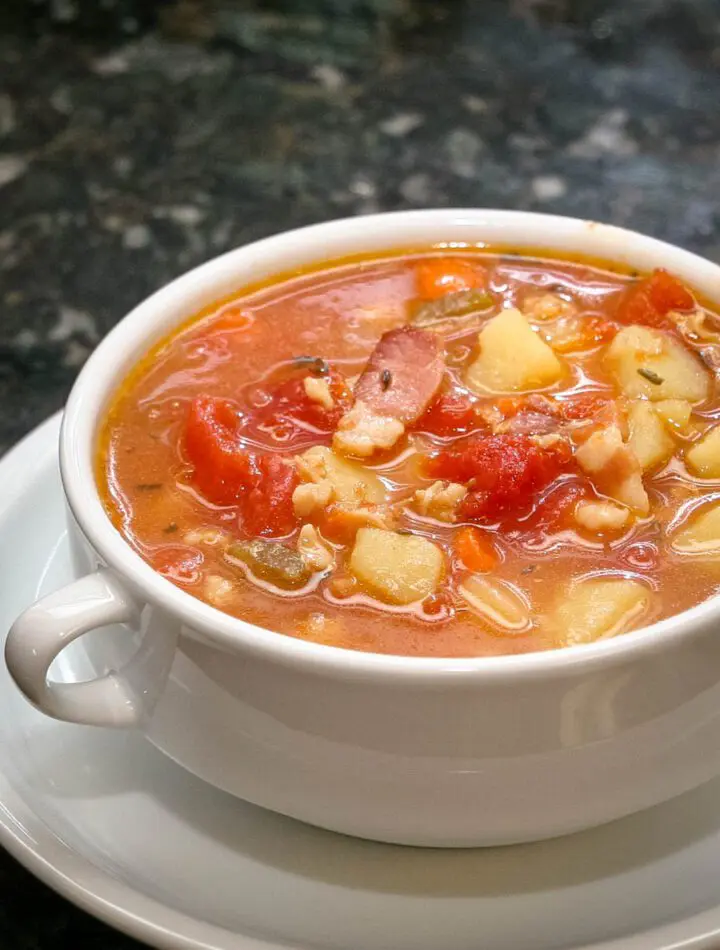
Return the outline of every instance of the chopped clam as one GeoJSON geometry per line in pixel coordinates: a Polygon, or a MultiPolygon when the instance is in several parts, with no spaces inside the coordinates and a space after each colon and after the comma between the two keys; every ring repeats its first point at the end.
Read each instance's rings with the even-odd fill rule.
{"type": "Polygon", "coordinates": [[[626,526],[630,518],[630,513],[628,509],[610,502],[600,501],[579,502],[575,510],[575,519],[582,528],[592,532],[602,533],[617,532],[626,526]]]}
{"type": "Polygon", "coordinates": [[[467,493],[467,488],[461,484],[443,481],[437,481],[425,489],[420,489],[415,492],[413,499],[413,504],[416,510],[422,515],[434,518],[439,521],[454,522],[456,515],[456,509],[467,493]]]}
{"type": "Polygon", "coordinates": [[[335,407],[335,403],[331,393],[327,379],[318,377],[308,376],[303,381],[304,389],[306,394],[310,400],[317,403],[323,408],[329,411],[335,407]]]}

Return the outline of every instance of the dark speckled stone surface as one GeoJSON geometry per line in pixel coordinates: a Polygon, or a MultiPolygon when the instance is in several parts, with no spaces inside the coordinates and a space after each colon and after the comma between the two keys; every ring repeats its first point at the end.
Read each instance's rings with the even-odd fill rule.
{"type": "MultiPolygon", "coordinates": [[[[411,207],[468,205],[539,209],[626,224],[720,260],[720,5],[714,0],[476,0],[266,0],[166,0],[3,0],[0,17],[0,447],[4,450],[63,403],[77,371],[99,338],[141,298],[187,268],[235,245],[286,228],[344,215],[411,207]]],[[[135,946],[54,896],[5,856],[0,859],[0,946],[14,950],[95,947],[113,950],[135,946]]]]}

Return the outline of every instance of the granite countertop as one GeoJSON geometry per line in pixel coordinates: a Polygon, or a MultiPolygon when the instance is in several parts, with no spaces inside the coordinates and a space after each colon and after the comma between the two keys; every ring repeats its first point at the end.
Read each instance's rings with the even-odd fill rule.
{"type": "MultiPolygon", "coordinates": [[[[720,260],[720,16],[715,0],[437,0],[4,0],[0,19],[0,451],[61,406],[82,363],[99,339],[139,300],[172,277],[221,251],[278,230],[344,215],[413,207],[468,205],[541,210],[625,224],[720,260]]],[[[138,946],[76,911],[4,856],[0,858],[0,946],[49,950],[90,945],[116,950],[138,946]]]]}

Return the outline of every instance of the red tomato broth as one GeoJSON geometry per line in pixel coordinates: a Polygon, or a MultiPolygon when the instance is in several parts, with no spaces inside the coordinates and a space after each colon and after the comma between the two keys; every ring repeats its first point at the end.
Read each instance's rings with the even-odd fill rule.
{"type": "MultiPolygon", "coordinates": [[[[437,253],[414,253],[377,260],[356,260],[247,291],[188,322],[139,364],[117,393],[102,425],[97,477],[110,518],[136,551],[177,586],[233,615],[275,631],[348,648],[393,654],[458,657],[506,654],[550,648],[541,622],[570,580],[603,573],[640,579],[653,594],[643,622],[674,614],[713,595],[720,584],[720,561],[699,562],[672,552],[663,540],[665,526],[682,519],[682,507],[695,505],[709,484],[691,476],[677,458],[643,478],[654,507],[621,536],[594,536],[573,524],[572,512],[578,499],[599,497],[584,475],[559,469],[529,484],[527,503],[479,522],[498,564],[492,574],[517,587],[531,602],[533,625],[529,632],[507,634],[470,610],[456,591],[469,572],[454,548],[464,521],[446,525],[404,506],[395,528],[429,538],[443,549],[446,575],[439,589],[422,602],[403,607],[379,602],[356,584],[333,584],[347,577],[350,544],[334,546],[337,565],[332,574],[297,591],[278,591],[227,564],[221,546],[185,539],[190,531],[217,529],[239,539],[248,533],[239,523],[239,499],[204,493],[187,454],[186,429],[193,399],[209,396],[233,405],[240,438],[249,451],[291,457],[314,445],[329,446],[337,416],[303,412],[276,420],[269,411],[282,385],[298,396],[297,381],[306,372],[293,362],[299,356],[320,356],[340,378],[358,376],[383,333],[403,325],[418,299],[417,262],[438,259],[437,253]],[[207,577],[226,580],[232,587],[221,604],[207,592],[207,577]]],[[[443,389],[396,446],[363,462],[381,477],[391,504],[434,482],[425,460],[491,434],[485,414],[506,402],[500,418],[511,421],[524,411],[544,415],[530,394],[500,397],[470,392],[462,377],[477,348],[477,335],[486,319],[450,327],[444,336],[447,356],[443,389]]],[[[634,276],[604,268],[591,261],[567,261],[478,250],[450,255],[462,264],[455,273],[475,274],[494,298],[493,316],[504,305],[521,305],[532,294],[547,290],[573,298],[584,316],[617,329],[619,305],[638,284],[634,276]]],[[[547,419],[580,420],[612,402],[617,392],[601,362],[605,344],[593,338],[581,351],[561,354],[570,369],[562,382],[537,393],[560,397],[547,419]]],[[[300,528],[283,517],[265,533],[261,516],[251,524],[255,537],[266,533],[293,544],[300,528]]],[[[701,429],[716,408],[715,390],[694,416],[701,429]]],[[[302,519],[322,527],[322,516],[302,519]]]]}

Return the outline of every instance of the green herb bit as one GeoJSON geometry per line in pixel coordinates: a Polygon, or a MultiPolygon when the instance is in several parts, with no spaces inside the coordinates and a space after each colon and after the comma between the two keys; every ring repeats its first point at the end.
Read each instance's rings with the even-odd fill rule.
{"type": "Polygon", "coordinates": [[[174,533],[178,531],[178,526],[176,522],[171,522],[163,529],[163,533],[168,534],[174,533]]]}
{"type": "Polygon", "coordinates": [[[436,300],[424,302],[419,305],[412,316],[411,323],[417,326],[429,326],[450,319],[454,319],[466,316],[479,311],[485,311],[493,307],[495,301],[493,295],[489,291],[473,289],[475,290],[460,291],[448,294],[436,300]]]}
{"type": "Polygon", "coordinates": [[[319,376],[327,376],[330,372],[330,367],[327,361],[320,357],[306,356],[299,356],[294,358],[294,363],[298,366],[307,368],[312,375],[319,376]]]}
{"type": "Polygon", "coordinates": [[[663,385],[664,379],[652,370],[644,367],[641,367],[637,369],[638,374],[654,385],[663,385]]]}
{"type": "Polygon", "coordinates": [[[160,490],[164,485],[160,482],[156,482],[154,483],[140,483],[135,486],[137,491],[147,491],[147,492],[160,490]]]}

